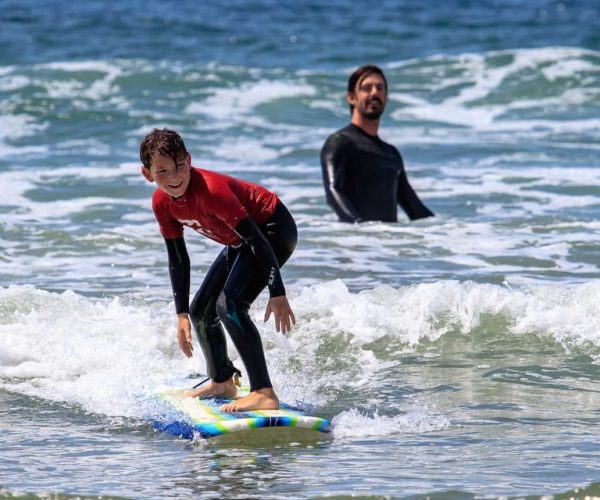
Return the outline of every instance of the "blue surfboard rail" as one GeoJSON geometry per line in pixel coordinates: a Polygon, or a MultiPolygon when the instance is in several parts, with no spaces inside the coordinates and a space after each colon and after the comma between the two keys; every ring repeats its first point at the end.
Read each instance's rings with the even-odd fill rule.
{"type": "Polygon", "coordinates": [[[175,415],[171,412],[166,419],[154,419],[152,423],[155,430],[186,439],[192,439],[198,436],[204,439],[212,438],[243,431],[251,431],[255,429],[276,428],[302,429],[324,434],[330,433],[332,429],[331,422],[324,418],[308,415],[298,408],[282,402],[278,410],[260,410],[224,413],[219,410],[220,406],[232,400],[221,398],[203,399],[180,396],[181,391],[166,391],[158,395],[160,399],[170,405],[171,409],[176,410],[175,415]]]}

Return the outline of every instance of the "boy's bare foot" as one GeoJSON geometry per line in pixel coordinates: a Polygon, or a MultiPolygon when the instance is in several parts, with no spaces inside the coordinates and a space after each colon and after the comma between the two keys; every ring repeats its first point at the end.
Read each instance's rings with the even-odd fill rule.
{"type": "Polygon", "coordinates": [[[272,388],[265,388],[250,392],[248,395],[224,405],[219,408],[221,412],[235,412],[257,410],[275,410],[279,408],[279,401],[277,396],[272,388]]]}
{"type": "Polygon", "coordinates": [[[187,390],[183,393],[183,397],[195,397],[206,398],[222,396],[232,398],[236,396],[237,392],[237,388],[233,377],[224,382],[218,383],[211,380],[208,384],[203,385],[197,389],[187,390]]]}

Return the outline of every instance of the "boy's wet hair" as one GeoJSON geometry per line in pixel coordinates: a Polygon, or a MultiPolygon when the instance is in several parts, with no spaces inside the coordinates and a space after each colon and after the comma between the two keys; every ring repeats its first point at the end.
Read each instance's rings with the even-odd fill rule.
{"type": "MultiPolygon", "coordinates": [[[[347,91],[349,93],[354,93],[358,84],[367,77],[372,74],[378,74],[383,79],[385,86],[386,94],[387,92],[388,86],[386,78],[382,69],[377,66],[373,65],[365,65],[356,69],[350,76],[348,80],[347,91]]],[[[353,111],[354,106],[349,105],[351,114],[353,111]]]]}
{"type": "Polygon", "coordinates": [[[140,146],[140,159],[143,165],[148,169],[151,167],[153,157],[157,154],[171,158],[176,163],[187,155],[188,153],[183,140],[177,132],[165,128],[161,130],[155,129],[144,138],[140,146]]]}

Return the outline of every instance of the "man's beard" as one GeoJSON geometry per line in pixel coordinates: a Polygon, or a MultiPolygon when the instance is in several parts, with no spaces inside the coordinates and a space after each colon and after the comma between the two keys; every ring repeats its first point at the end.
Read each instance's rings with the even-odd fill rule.
{"type": "MultiPolygon", "coordinates": [[[[364,109],[360,110],[360,114],[365,118],[369,120],[378,120],[384,111],[385,107],[380,101],[376,100],[375,102],[379,103],[381,107],[379,109],[371,110],[364,109]]],[[[372,101],[364,104],[366,109],[372,101]]]]}
{"type": "Polygon", "coordinates": [[[371,120],[378,120],[383,113],[383,107],[382,109],[375,111],[363,112],[361,113],[364,118],[371,120]]]}

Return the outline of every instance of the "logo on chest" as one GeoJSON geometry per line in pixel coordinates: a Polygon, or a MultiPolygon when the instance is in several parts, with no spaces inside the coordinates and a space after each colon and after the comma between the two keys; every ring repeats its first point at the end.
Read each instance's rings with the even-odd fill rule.
{"type": "Polygon", "coordinates": [[[204,227],[203,227],[199,221],[194,219],[186,220],[182,219],[178,219],[179,222],[189,227],[195,231],[208,237],[212,237],[216,234],[209,229],[204,227]]]}

